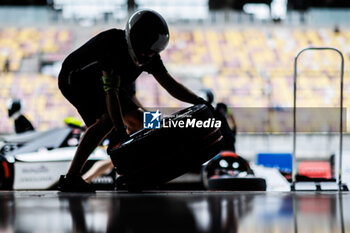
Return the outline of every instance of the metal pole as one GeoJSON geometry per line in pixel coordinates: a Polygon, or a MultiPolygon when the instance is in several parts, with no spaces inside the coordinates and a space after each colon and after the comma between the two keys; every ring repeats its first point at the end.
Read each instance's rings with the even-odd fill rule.
{"type": "Polygon", "coordinates": [[[292,174],[292,184],[291,188],[293,192],[295,189],[296,178],[295,178],[297,170],[296,165],[296,100],[297,88],[296,90],[297,84],[297,61],[300,55],[304,52],[310,50],[329,50],[337,52],[341,58],[341,65],[340,70],[341,74],[340,87],[340,126],[339,124],[340,130],[339,155],[338,180],[339,190],[342,190],[342,155],[343,149],[342,151],[343,145],[343,87],[344,65],[344,59],[343,55],[340,50],[330,47],[310,47],[302,49],[296,56],[294,63],[294,84],[293,107],[293,156],[292,167],[293,165],[292,174]]]}
{"type": "Polygon", "coordinates": [[[341,233],[345,233],[344,215],[343,204],[343,196],[342,198],[343,193],[339,192],[338,195],[339,201],[338,199],[339,206],[340,216],[341,232],[341,233]]]}
{"type": "Polygon", "coordinates": [[[298,221],[297,216],[298,218],[298,212],[297,193],[293,193],[293,220],[294,229],[294,233],[298,233],[298,221]]]}

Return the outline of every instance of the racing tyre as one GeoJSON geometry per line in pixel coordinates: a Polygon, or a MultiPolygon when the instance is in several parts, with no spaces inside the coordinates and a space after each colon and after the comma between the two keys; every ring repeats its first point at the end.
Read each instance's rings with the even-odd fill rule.
{"type": "Polygon", "coordinates": [[[118,174],[122,174],[122,176],[118,177],[116,185],[118,189],[140,190],[152,188],[171,180],[187,172],[193,168],[199,166],[213,157],[219,152],[223,144],[223,138],[220,130],[211,124],[215,120],[210,110],[206,105],[196,105],[175,113],[163,119],[163,126],[159,129],[144,129],[131,136],[130,140],[125,142],[117,148],[111,150],[110,154],[112,161],[116,168],[118,174]],[[182,121],[194,119],[210,122],[208,127],[166,127],[167,125],[182,121]]]}
{"type": "Polygon", "coordinates": [[[212,178],[208,180],[208,189],[211,190],[217,190],[238,191],[266,191],[266,183],[265,179],[261,178],[251,177],[245,177],[241,178],[235,177],[219,177],[217,178],[212,178]]]}
{"type": "Polygon", "coordinates": [[[11,190],[12,188],[14,175],[13,177],[13,165],[7,162],[5,159],[0,157],[0,190],[11,190]]]}

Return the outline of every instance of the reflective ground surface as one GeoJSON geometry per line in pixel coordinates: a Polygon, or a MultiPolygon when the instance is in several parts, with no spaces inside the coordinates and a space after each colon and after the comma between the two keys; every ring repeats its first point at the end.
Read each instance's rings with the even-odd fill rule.
{"type": "Polygon", "coordinates": [[[175,232],[179,233],[186,232],[255,232],[281,232],[285,233],[292,232],[350,232],[350,193],[340,193],[336,192],[322,193],[307,192],[299,193],[263,192],[259,193],[245,192],[149,192],[137,194],[122,192],[98,192],[92,195],[86,194],[64,194],[52,191],[22,192],[0,192],[0,232],[91,232],[175,232]]]}

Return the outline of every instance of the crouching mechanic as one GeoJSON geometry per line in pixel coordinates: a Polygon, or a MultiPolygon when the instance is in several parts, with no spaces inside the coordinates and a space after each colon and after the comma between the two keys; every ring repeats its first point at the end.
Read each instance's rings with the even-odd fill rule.
{"type": "Polygon", "coordinates": [[[174,79],[167,71],[163,64],[159,53],[166,48],[169,41],[169,31],[165,20],[157,13],[151,10],[141,10],[134,13],[128,20],[125,30],[111,29],[98,34],[68,56],[63,63],[59,76],[59,88],[68,101],[76,108],[87,126],[87,130],[81,140],[67,174],[60,177],[58,190],[76,192],[94,192],[93,187],[81,178],[81,170],[89,156],[93,151],[108,134],[113,136],[109,138],[112,146],[129,139],[127,131],[132,132],[142,127],[143,117],[143,112],[129,95],[127,89],[143,71],[152,74],[162,87],[174,97],[181,101],[193,104],[207,103],[174,79]]]}

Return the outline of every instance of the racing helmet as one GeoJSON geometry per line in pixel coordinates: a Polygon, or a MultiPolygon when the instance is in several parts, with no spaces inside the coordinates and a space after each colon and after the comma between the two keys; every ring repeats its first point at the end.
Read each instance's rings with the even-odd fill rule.
{"type": "Polygon", "coordinates": [[[219,104],[218,102],[215,108],[215,110],[219,112],[224,115],[226,115],[228,112],[228,106],[224,103],[220,102],[219,104]]]}
{"type": "Polygon", "coordinates": [[[137,66],[141,66],[147,63],[151,60],[152,56],[159,53],[165,49],[169,41],[169,32],[167,24],[163,17],[158,13],[152,10],[139,10],[131,15],[127,22],[125,31],[126,39],[128,46],[128,50],[131,57],[134,62],[137,66]]]}
{"type": "Polygon", "coordinates": [[[16,114],[19,114],[21,112],[22,106],[21,101],[18,99],[11,99],[9,100],[8,100],[6,104],[7,106],[8,113],[8,117],[12,117],[16,114]]]}
{"type": "Polygon", "coordinates": [[[232,151],[221,151],[219,154],[205,164],[203,165],[201,173],[202,183],[203,181],[204,186],[208,186],[208,180],[214,178],[237,177],[245,177],[250,175],[254,175],[254,173],[250,166],[248,161],[243,158],[232,151]]]}

